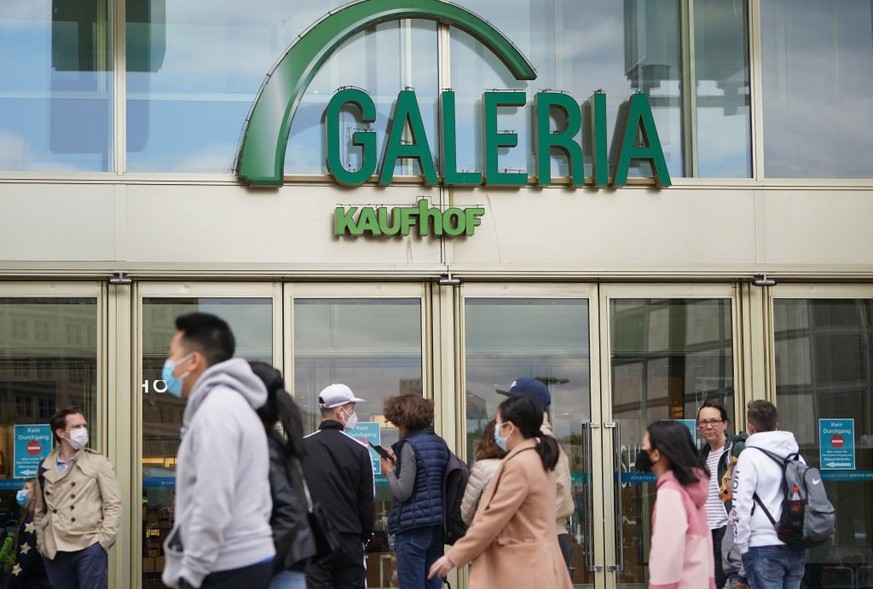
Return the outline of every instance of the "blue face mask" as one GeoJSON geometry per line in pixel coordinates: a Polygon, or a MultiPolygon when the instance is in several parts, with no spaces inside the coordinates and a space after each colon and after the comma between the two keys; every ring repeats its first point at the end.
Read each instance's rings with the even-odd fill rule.
{"type": "Polygon", "coordinates": [[[508,438],[505,438],[500,435],[500,428],[508,422],[505,422],[499,426],[495,426],[493,438],[498,447],[505,452],[507,451],[507,444],[508,438]]]}
{"type": "Polygon", "coordinates": [[[167,388],[167,392],[178,398],[182,398],[182,387],[184,379],[190,374],[190,371],[186,372],[178,377],[173,375],[178,365],[184,362],[192,356],[191,352],[177,361],[170,359],[166,359],[162,371],[162,379],[165,383],[167,388]]]}
{"type": "Polygon", "coordinates": [[[28,505],[30,501],[30,497],[26,489],[19,489],[16,494],[16,500],[19,506],[24,507],[28,505]]]}

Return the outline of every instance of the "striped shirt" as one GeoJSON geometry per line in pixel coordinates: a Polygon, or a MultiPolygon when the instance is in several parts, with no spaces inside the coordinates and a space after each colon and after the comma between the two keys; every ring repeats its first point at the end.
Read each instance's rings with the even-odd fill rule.
{"type": "Polygon", "coordinates": [[[724,447],[710,452],[707,458],[707,466],[710,472],[708,491],[708,496],[705,506],[707,521],[710,529],[717,529],[723,527],[727,524],[727,515],[719,488],[719,484],[717,472],[719,461],[725,451],[724,447]]]}

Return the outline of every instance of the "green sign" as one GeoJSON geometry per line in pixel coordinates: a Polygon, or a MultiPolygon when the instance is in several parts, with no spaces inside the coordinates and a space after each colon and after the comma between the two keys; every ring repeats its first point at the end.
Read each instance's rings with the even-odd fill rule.
{"type": "MultiPolygon", "coordinates": [[[[292,44],[268,76],[259,93],[247,122],[236,166],[239,178],[255,186],[281,186],[283,182],[285,152],[293,118],[304,93],[320,67],[341,44],[360,31],[381,23],[411,18],[431,20],[461,28],[495,54],[517,80],[536,80],[536,73],[529,61],[500,31],[470,11],[442,0],[363,0],[345,6],[323,17],[292,44]]],[[[455,99],[452,90],[440,94],[441,125],[438,140],[441,168],[439,176],[414,90],[401,90],[394,105],[380,166],[373,131],[355,131],[351,145],[362,152],[360,170],[344,169],[339,153],[339,117],[343,109],[355,108],[363,125],[375,122],[376,110],[372,99],[363,90],[348,88],[336,92],[325,110],[328,170],[338,183],[350,186],[361,185],[378,172],[379,185],[390,185],[397,160],[418,160],[425,185],[456,186],[518,186],[528,183],[528,173],[501,171],[498,162],[499,150],[518,146],[518,134],[499,130],[497,115],[499,107],[524,107],[528,99],[523,91],[493,91],[482,94],[485,172],[461,172],[457,171],[455,99]]],[[[624,186],[632,160],[650,161],[658,186],[669,186],[671,182],[647,96],[635,93],[623,106],[616,127],[616,141],[622,138],[611,160],[606,156],[606,94],[596,92],[585,104],[592,135],[593,186],[624,186]],[[614,167],[613,179],[608,178],[609,163],[614,167]]],[[[550,158],[553,151],[561,152],[568,160],[572,185],[584,185],[582,147],[573,140],[582,127],[582,107],[569,95],[556,92],[539,92],[534,99],[536,181],[539,186],[551,184],[550,158]],[[550,128],[551,114],[566,122],[564,128],[554,131],[550,128]]]]}
{"type": "Polygon", "coordinates": [[[415,207],[335,207],[335,236],[408,236],[416,226],[419,236],[429,235],[454,237],[462,235],[472,236],[476,228],[482,223],[480,217],[484,215],[485,209],[480,207],[465,208],[449,208],[444,211],[436,207],[430,207],[427,199],[419,199],[415,207]]]}

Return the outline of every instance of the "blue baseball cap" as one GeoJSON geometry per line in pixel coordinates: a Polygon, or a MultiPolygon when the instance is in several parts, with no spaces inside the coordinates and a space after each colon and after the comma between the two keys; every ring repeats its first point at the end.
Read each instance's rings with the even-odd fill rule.
{"type": "Polygon", "coordinates": [[[536,378],[518,378],[512,384],[508,392],[509,396],[527,395],[535,399],[545,408],[549,406],[551,402],[551,395],[546,385],[540,380],[536,378]]]}

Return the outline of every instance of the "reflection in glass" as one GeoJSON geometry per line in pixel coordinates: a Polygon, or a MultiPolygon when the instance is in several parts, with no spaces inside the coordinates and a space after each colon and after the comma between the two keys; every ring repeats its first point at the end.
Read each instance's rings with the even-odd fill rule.
{"type": "Polygon", "coordinates": [[[872,566],[873,510],[869,499],[873,491],[873,344],[873,299],[837,299],[803,300],[775,299],[774,304],[776,402],[779,414],[779,428],[794,432],[805,460],[821,468],[829,497],[836,510],[837,520],[836,533],[832,543],[810,550],[805,579],[807,586],[813,587],[846,566],[872,566]],[[830,436],[820,439],[821,419],[854,419],[854,438],[843,443],[854,445],[855,470],[837,470],[819,459],[830,447],[830,436]]]}
{"type": "MultiPolygon", "coordinates": [[[[403,394],[422,394],[422,315],[420,299],[295,299],[293,308],[294,340],[294,388],[296,400],[303,414],[305,429],[310,432],[316,430],[321,420],[317,394],[326,386],[333,383],[343,383],[349,386],[357,396],[367,401],[356,405],[360,429],[366,428],[368,423],[377,422],[381,446],[389,447],[399,440],[399,431],[382,416],[385,397],[403,394]]],[[[393,569],[387,534],[387,516],[392,496],[387,481],[380,471],[376,454],[371,451],[376,475],[376,532],[367,546],[367,587],[388,587],[393,569]]]]}
{"type": "Polygon", "coordinates": [[[43,0],[35,2],[0,2],[0,67],[0,171],[109,171],[113,164],[111,155],[113,80],[112,33],[109,2],[105,0],[93,2],[50,2],[43,0]]]}
{"type": "Polygon", "coordinates": [[[550,418],[555,434],[568,456],[573,480],[573,494],[577,509],[571,521],[571,535],[574,545],[575,582],[591,583],[584,565],[582,544],[593,540],[585,536],[585,502],[583,498],[583,485],[587,483],[583,455],[581,422],[590,420],[590,363],[588,301],[584,299],[479,299],[467,298],[465,302],[465,357],[467,458],[471,463],[476,442],[488,421],[494,417],[512,382],[518,377],[537,377],[549,386],[552,397],[550,418]]]}
{"type": "Polygon", "coordinates": [[[101,418],[98,414],[98,315],[96,298],[0,298],[0,530],[5,530],[11,520],[18,520],[19,510],[15,501],[15,492],[23,486],[24,479],[35,476],[36,464],[29,456],[44,457],[52,448],[53,440],[44,438],[51,416],[59,409],[73,405],[80,407],[89,423],[91,447],[100,450],[101,418]],[[18,432],[26,438],[30,436],[41,446],[24,448],[16,440],[16,426],[42,424],[47,428],[37,433],[18,432]]]}
{"type": "MultiPolygon", "coordinates": [[[[439,151],[439,139],[436,132],[438,81],[436,24],[428,21],[402,20],[378,25],[356,35],[342,45],[321,68],[306,91],[293,120],[286,155],[286,174],[327,174],[325,162],[327,152],[323,115],[329,101],[338,89],[348,86],[361,88],[371,96],[376,107],[376,121],[370,125],[359,122],[360,113],[351,107],[343,113],[341,120],[340,152],[345,169],[356,171],[361,168],[362,156],[359,148],[352,145],[352,134],[359,129],[369,128],[377,134],[377,156],[381,162],[388,124],[398,92],[407,88],[415,90],[431,153],[436,161],[439,151]]],[[[416,175],[421,172],[417,160],[398,160],[394,175],[416,175]]]]}
{"type": "Polygon", "coordinates": [[[162,543],[172,524],[175,481],[175,461],[180,440],[179,432],[186,402],[167,393],[161,377],[161,369],[166,358],[170,341],[175,334],[175,317],[192,312],[205,312],[215,314],[229,323],[236,340],[236,356],[273,363],[272,303],[271,299],[218,299],[148,298],[143,300],[142,363],[143,382],[142,387],[142,501],[143,589],[158,589],[164,587],[160,580],[162,569],[162,543]]]}
{"type": "MultiPolygon", "coordinates": [[[[634,586],[647,580],[646,560],[649,552],[650,517],[655,495],[654,477],[633,476],[635,459],[648,423],[660,419],[688,419],[690,429],[697,434],[694,423],[698,406],[708,399],[717,399],[727,407],[731,419],[734,395],[731,314],[731,302],[725,299],[615,299],[610,305],[611,371],[614,419],[621,424],[620,464],[615,465],[622,489],[616,500],[620,502],[621,521],[616,521],[616,539],[624,541],[615,549],[620,550],[624,565],[619,575],[620,586],[634,586]]],[[[728,433],[736,432],[736,422],[728,426],[728,433]]]]}
{"type": "Polygon", "coordinates": [[[869,2],[820,2],[812,0],[763,0],[761,4],[763,81],[763,116],[765,172],[768,177],[787,178],[870,178],[873,156],[868,121],[873,108],[873,78],[868,74],[873,68],[873,10],[869,2]]]}

